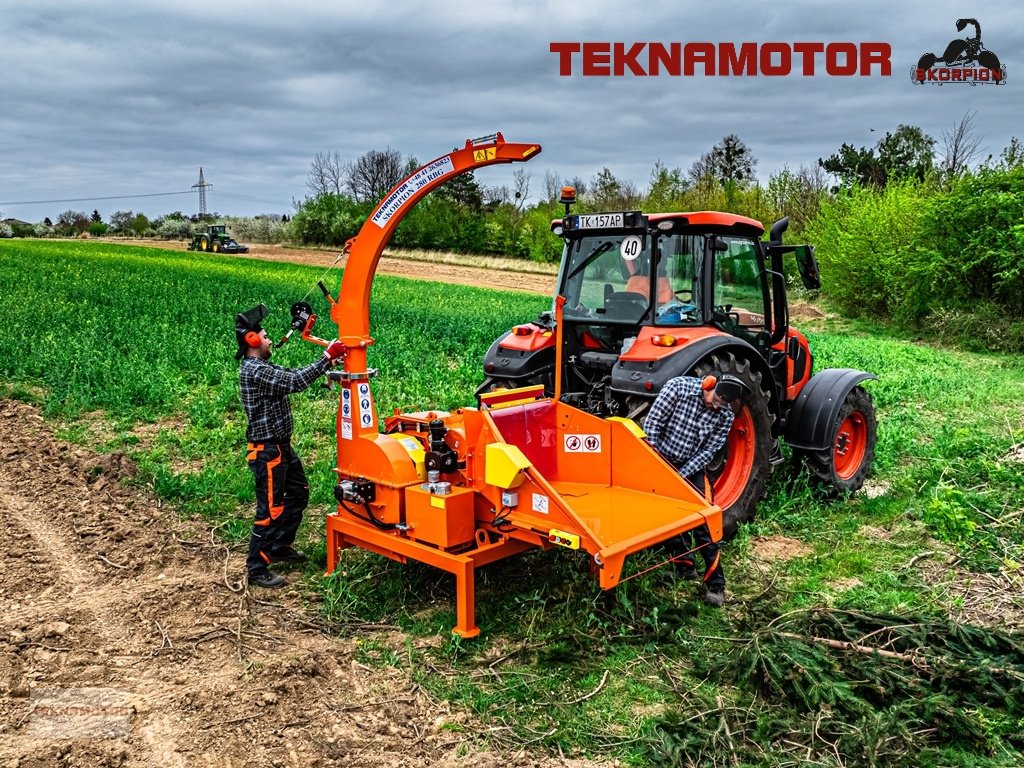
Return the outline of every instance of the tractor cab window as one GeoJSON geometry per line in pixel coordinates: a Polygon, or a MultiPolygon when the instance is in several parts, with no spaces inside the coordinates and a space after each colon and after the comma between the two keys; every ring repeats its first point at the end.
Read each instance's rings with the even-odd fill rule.
{"type": "Polygon", "coordinates": [[[703,320],[701,311],[700,290],[705,238],[701,235],[669,235],[658,238],[657,272],[659,281],[655,324],[668,325],[702,324],[703,320]]]}
{"type": "Polygon", "coordinates": [[[567,300],[563,313],[567,319],[586,319],[598,322],[621,322],[638,323],[647,314],[650,300],[649,282],[644,282],[649,274],[652,251],[649,238],[644,236],[615,234],[606,236],[591,236],[569,241],[563,293],[567,300]]]}
{"type": "Polygon", "coordinates": [[[755,335],[765,329],[765,317],[766,285],[757,244],[748,238],[719,237],[720,249],[715,252],[714,303],[717,321],[729,326],[726,330],[741,334],[745,331],[755,335]]]}

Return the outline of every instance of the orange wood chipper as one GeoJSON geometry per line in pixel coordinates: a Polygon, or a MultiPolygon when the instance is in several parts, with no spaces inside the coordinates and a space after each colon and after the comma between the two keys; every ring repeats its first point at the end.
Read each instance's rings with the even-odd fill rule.
{"type": "MultiPolygon", "coordinates": [[[[395,413],[380,423],[375,409],[371,383],[377,372],[368,367],[370,289],[380,256],[399,222],[425,194],[461,173],[492,164],[529,161],[542,151],[539,144],[509,143],[499,134],[473,140],[411,173],[385,196],[356,236],[344,246],[349,255],[337,301],[325,290],[340,339],[347,347],[344,369],[330,373],[341,384],[337,419],[337,510],[326,518],[328,573],[337,567],[339,549],[358,546],[405,564],[411,558],[455,575],[457,600],[456,634],[467,638],[479,634],[474,611],[475,569],[533,548],[564,547],[588,553],[602,589],[610,589],[621,581],[626,557],[706,523],[715,541],[721,539],[721,511],[693,488],[644,439],[640,428],[627,419],[603,419],[561,402],[557,382],[553,398],[545,396],[542,385],[483,394],[479,405],[448,412],[395,413]]],[[[326,344],[310,334],[316,315],[304,317],[303,339],[326,344]]]]}

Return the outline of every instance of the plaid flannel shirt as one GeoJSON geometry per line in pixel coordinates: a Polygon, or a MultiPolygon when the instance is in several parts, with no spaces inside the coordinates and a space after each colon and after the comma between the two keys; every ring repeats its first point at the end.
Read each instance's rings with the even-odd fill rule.
{"type": "Polygon", "coordinates": [[[653,404],[644,422],[644,429],[652,445],[686,477],[705,469],[716,453],[725,443],[734,418],[734,412],[727,406],[716,411],[706,405],[700,379],[692,377],[676,377],[666,383],[653,404]]]}
{"type": "Polygon", "coordinates": [[[289,442],[292,433],[293,422],[288,395],[306,389],[318,378],[329,370],[330,362],[326,356],[321,356],[317,361],[303,368],[289,369],[255,357],[247,357],[242,360],[240,371],[241,400],[248,419],[247,440],[252,443],[265,442],[289,442]]]}

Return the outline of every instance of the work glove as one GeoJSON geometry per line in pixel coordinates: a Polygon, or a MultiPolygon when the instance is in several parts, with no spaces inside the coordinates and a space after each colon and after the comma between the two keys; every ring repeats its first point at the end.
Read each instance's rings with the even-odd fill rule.
{"type": "Polygon", "coordinates": [[[346,348],[343,342],[335,338],[327,347],[324,353],[325,356],[329,358],[332,364],[336,364],[342,360],[343,360],[346,354],[346,348]]]}

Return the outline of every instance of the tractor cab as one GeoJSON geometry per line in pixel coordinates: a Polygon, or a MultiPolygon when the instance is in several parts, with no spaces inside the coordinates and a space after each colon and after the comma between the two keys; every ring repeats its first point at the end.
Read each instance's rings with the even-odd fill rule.
{"type": "MultiPolygon", "coordinates": [[[[664,215],[646,216],[634,213],[571,217],[565,224],[555,225],[567,242],[557,292],[567,298],[564,314],[566,321],[580,321],[597,326],[627,327],[648,324],[659,326],[702,326],[711,323],[733,333],[746,328],[751,336],[764,329],[764,316],[770,313],[770,294],[757,237],[761,225],[745,220],[758,228],[748,233],[722,234],[706,222],[664,215]],[[615,230],[591,225],[610,216],[623,217],[632,225],[615,230]]],[[[726,214],[689,215],[722,217],[726,214]]]]}
{"type": "Polygon", "coordinates": [[[567,298],[563,309],[565,376],[562,390],[570,401],[608,415],[631,415],[625,401],[633,396],[643,397],[643,388],[615,386],[614,373],[635,345],[661,347],[662,356],[712,332],[743,340],[763,359],[772,359],[771,348],[788,334],[788,318],[783,306],[777,312],[773,293],[778,290],[770,247],[759,240],[764,230],[759,222],[745,217],[715,212],[646,215],[635,211],[573,215],[552,223],[552,230],[566,241],[556,293],[567,298]],[[598,408],[596,387],[604,404],[598,408]],[[613,376],[611,388],[605,376],[613,376]]]}

